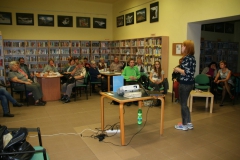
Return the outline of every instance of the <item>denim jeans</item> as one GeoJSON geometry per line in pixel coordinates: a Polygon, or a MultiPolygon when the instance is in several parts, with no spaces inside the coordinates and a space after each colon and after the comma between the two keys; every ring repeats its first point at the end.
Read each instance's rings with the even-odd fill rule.
{"type": "Polygon", "coordinates": [[[188,123],[191,123],[191,117],[190,113],[189,108],[187,105],[188,98],[190,93],[193,88],[194,85],[192,84],[193,85],[180,84],[179,87],[179,97],[181,108],[182,124],[185,125],[188,123]]]}
{"type": "Polygon", "coordinates": [[[8,91],[7,92],[5,88],[0,88],[0,97],[1,103],[3,110],[4,114],[9,113],[8,104],[8,100],[13,104],[17,103],[17,102],[11,95],[8,91]]]}

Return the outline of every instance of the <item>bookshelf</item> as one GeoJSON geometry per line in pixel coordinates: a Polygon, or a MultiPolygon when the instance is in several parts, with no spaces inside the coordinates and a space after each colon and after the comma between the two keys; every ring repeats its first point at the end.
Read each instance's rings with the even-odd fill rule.
{"type": "Polygon", "coordinates": [[[1,31],[0,32],[0,80],[3,80],[5,83],[5,75],[4,66],[4,62],[3,47],[3,41],[1,31]]]}
{"type": "Polygon", "coordinates": [[[148,72],[150,72],[153,64],[154,64],[154,61],[158,60],[160,61],[166,77],[168,76],[168,69],[169,49],[169,38],[166,36],[162,36],[158,37],[150,37],[142,38],[130,39],[114,41],[111,41],[109,46],[111,51],[108,55],[108,60],[109,64],[114,61],[114,57],[118,57],[121,62],[125,62],[126,63],[129,58],[134,58],[132,59],[137,60],[137,58],[141,58],[145,65],[147,66],[148,72]]]}
{"type": "Polygon", "coordinates": [[[199,72],[201,73],[204,68],[208,66],[208,64],[214,61],[218,64],[221,60],[225,60],[227,63],[227,67],[233,72],[231,73],[236,73],[237,71],[238,57],[238,53],[239,43],[235,42],[223,42],[213,41],[203,40],[205,41],[201,41],[200,60],[200,68],[199,72]]]}
{"type": "Polygon", "coordinates": [[[165,71],[165,76],[167,76],[168,70],[168,37],[163,36],[161,37],[155,37],[139,38],[122,40],[108,41],[99,41],[77,40],[11,40],[4,40],[0,39],[3,42],[1,46],[0,63],[1,65],[1,58],[2,60],[2,66],[0,66],[0,71],[3,72],[3,79],[6,71],[7,74],[9,69],[8,63],[14,60],[18,61],[17,60],[21,57],[23,57],[31,72],[41,72],[48,63],[49,58],[54,59],[56,65],[60,72],[68,62],[67,60],[69,56],[76,58],[82,59],[86,57],[90,60],[95,60],[98,64],[100,57],[104,58],[108,66],[113,61],[115,56],[118,56],[120,61],[125,62],[130,58],[137,60],[138,57],[142,58],[143,62],[148,66],[148,70],[150,71],[151,67],[155,60],[159,60],[164,59],[164,61],[161,61],[163,70],[165,71]]]}

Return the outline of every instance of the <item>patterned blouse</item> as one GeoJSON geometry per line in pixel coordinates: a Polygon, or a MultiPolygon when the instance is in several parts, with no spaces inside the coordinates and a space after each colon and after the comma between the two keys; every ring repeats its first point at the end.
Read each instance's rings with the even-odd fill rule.
{"type": "Polygon", "coordinates": [[[189,85],[194,84],[195,80],[194,79],[195,70],[196,66],[196,62],[195,57],[191,55],[186,55],[188,56],[185,56],[181,64],[180,63],[180,68],[184,70],[185,71],[185,75],[181,74],[180,77],[180,84],[185,84],[189,85]]]}

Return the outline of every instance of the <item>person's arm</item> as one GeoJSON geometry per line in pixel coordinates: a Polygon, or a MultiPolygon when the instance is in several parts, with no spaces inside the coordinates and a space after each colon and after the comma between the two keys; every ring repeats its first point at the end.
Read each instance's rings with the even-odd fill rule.
{"type": "Polygon", "coordinates": [[[45,73],[48,69],[48,65],[46,65],[43,70],[42,72],[45,73]]]}
{"type": "Polygon", "coordinates": [[[54,65],[54,72],[58,72],[58,70],[54,65]]]}
{"type": "Polygon", "coordinates": [[[219,70],[214,80],[214,81],[216,84],[218,80],[220,75],[220,74],[219,70]]]}
{"type": "Polygon", "coordinates": [[[11,78],[10,80],[13,82],[21,83],[26,84],[31,84],[31,82],[27,81],[23,81],[19,79],[15,76],[16,77],[11,78]]]}
{"type": "Polygon", "coordinates": [[[202,74],[206,74],[207,76],[211,76],[206,73],[209,71],[209,67],[205,67],[201,73],[202,74]]]}
{"type": "Polygon", "coordinates": [[[141,76],[140,71],[139,71],[137,66],[135,66],[136,74],[136,79],[138,80],[141,76]]]}
{"type": "Polygon", "coordinates": [[[124,68],[123,73],[122,71],[122,76],[123,76],[125,80],[129,80],[130,76],[127,76],[126,72],[127,74],[127,68],[124,68]]]}
{"type": "Polygon", "coordinates": [[[150,73],[149,80],[153,83],[155,83],[155,80],[152,79],[153,75],[153,74],[152,70],[150,73]]]}

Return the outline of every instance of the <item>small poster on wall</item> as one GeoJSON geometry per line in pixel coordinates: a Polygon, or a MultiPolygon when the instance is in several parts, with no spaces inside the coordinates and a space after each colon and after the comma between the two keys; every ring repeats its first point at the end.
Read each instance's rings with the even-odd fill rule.
{"type": "Polygon", "coordinates": [[[157,22],[159,21],[159,2],[155,2],[155,3],[150,4],[150,23],[157,22]]]}

